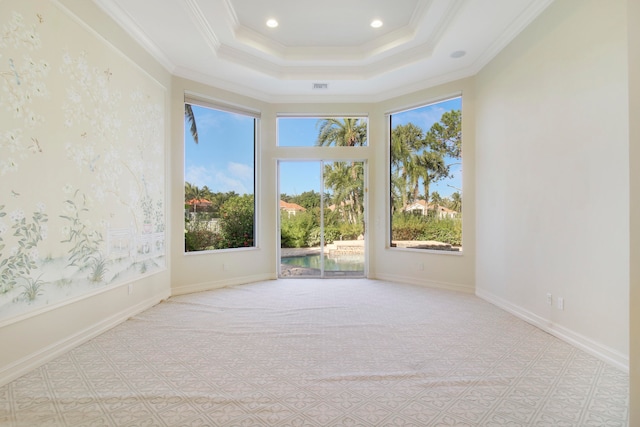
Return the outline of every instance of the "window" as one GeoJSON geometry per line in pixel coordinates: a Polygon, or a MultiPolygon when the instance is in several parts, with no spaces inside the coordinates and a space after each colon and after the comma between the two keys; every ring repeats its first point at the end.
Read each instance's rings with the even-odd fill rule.
{"type": "Polygon", "coordinates": [[[363,147],[367,146],[368,126],[367,117],[340,116],[330,117],[299,117],[283,116],[278,118],[278,146],[283,147],[323,147],[300,155],[301,150],[279,149],[281,155],[278,165],[280,217],[279,223],[280,239],[280,277],[291,276],[338,277],[361,277],[365,275],[366,245],[365,215],[366,207],[366,161],[359,157],[363,150],[353,149],[341,150],[337,147],[363,147]],[[339,158],[330,158],[338,152],[339,158]]]}
{"type": "Polygon", "coordinates": [[[391,247],[448,251],[462,251],[462,168],[461,111],[462,97],[455,98],[390,115],[390,183],[391,247]]]}
{"type": "Polygon", "coordinates": [[[278,145],[285,147],[312,147],[316,146],[354,147],[367,146],[367,118],[359,117],[278,117],[278,145]]]}
{"type": "Polygon", "coordinates": [[[185,198],[184,202],[185,224],[185,252],[250,247],[255,247],[255,150],[258,119],[255,115],[235,111],[231,109],[215,108],[197,103],[185,102],[185,198]]]}

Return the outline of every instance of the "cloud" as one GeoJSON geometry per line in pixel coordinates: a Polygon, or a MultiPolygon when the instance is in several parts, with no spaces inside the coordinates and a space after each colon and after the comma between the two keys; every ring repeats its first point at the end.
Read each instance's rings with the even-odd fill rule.
{"type": "Polygon", "coordinates": [[[253,167],[244,164],[233,162],[229,162],[227,165],[227,169],[231,174],[239,179],[246,180],[253,180],[254,172],[253,167]]]}
{"type": "Polygon", "coordinates": [[[195,186],[202,187],[206,185],[211,188],[210,183],[214,180],[214,176],[211,168],[207,168],[203,166],[189,166],[185,172],[185,181],[190,183],[195,186]]]}
{"type": "Polygon", "coordinates": [[[201,166],[189,166],[185,172],[185,181],[197,186],[201,188],[206,186],[213,192],[225,192],[234,191],[239,194],[251,193],[254,187],[253,170],[251,166],[239,163],[232,162],[228,162],[224,169],[217,168],[213,166],[209,167],[201,166]]]}

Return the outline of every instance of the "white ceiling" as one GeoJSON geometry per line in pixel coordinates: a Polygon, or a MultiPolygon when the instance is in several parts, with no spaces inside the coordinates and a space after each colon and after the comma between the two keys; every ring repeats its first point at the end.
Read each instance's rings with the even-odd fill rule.
{"type": "Polygon", "coordinates": [[[93,0],[173,74],[270,102],[374,102],[475,74],[554,0],[154,0],[93,0]],[[376,29],[369,26],[372,19],[381,19],[385,25],[376,29]],[[268,28],[265,23],[271,17],[279,22],[278,28],[268,28]],[[313,83],[328,83],[328,89],[313,89],[313,83]],[[465,51],[465,56],[454,58],[451,53],[465,51]]]}

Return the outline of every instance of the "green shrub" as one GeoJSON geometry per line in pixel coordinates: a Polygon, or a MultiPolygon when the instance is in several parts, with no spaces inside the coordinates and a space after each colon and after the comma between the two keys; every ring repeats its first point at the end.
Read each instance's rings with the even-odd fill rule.
{"type": "Polygon", "coordinates": [[[319,231],[313,231],[318,229],[317,222],[312,214],[308,212],[299,212],[295,215],[282,215],[281,220],[281,246],[287,248],[297,248],[315,246],[319,245],[319,231]]]}
{"type": "Polygon", "coordinates": [[[450,219],[448,218],[439,220],[435,219],[428,222],[423,235],[420,236],[419,240],[432,240],[447,243],[453,246],[460,246],[462,243],[462,221],[459,219],[450,219]]]}
{"type": "Polygon", "coordinates": [[[456,246],[462,245],[462,220],[459,218],[450,218],[440,219],[432,217],[426,217],[409,213],[398,213],[393,216],[392,227],[392,240],[425,241],[436,241],[456,246]]]}
{"type": "Polygon", "coordinates": [[[394,215],[392,221],[392,240],[405,240],[409,241],[414,240],[421,240],[421,236],[425,235],[426,223],[427,223],[426,218],[415,214],[402,212],[394,215]]]}
{"type": "Polygon", "coordinates": [[[254,246],[254,199],[252,195],[233,196],[225,201],[220,210],[220,239],[215,242],[216,248],[221,249],[229,248],[250,247],[254,246]]]}
{"type": "Polygon", "coordinates": [[[215,243],[217,239],[216,233],[209,229],[208,223],[205,221],[187,221],[185,225],[185,251],[195,251],[210,250],[215,248],[215,243]]]}

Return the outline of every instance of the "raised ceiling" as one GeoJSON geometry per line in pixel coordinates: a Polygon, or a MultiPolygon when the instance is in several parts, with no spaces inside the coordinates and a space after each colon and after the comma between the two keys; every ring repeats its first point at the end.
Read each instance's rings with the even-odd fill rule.
{"type": "Polygon", "coordinates": [[[475,74],[554,0],[154,0],[93,0],[173,74],[270,102],[377,101],[475,74]],[[279,24],[275,29],[266,26],[267,19],[276,19],[279,24]],[[384,22],[380,28],[373,28],[370,24],[375,18],[384,22]],[[326,89],[313,89],[316,83],[326,84],[326,89]]]}

